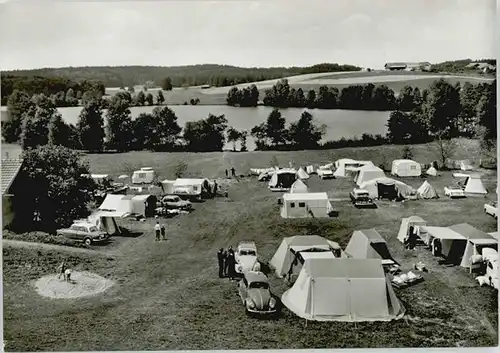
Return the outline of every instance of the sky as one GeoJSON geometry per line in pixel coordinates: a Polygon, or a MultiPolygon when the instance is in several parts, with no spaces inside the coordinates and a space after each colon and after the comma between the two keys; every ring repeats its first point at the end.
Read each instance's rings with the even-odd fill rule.
{"type": "Polygon", "coordinates": [[[104,1],[94,2],[58,1],[0,0],[0,69],[5,70],[49,67],[141,65],[172,66],[211,63],[250,67],[289,66],[306,66],[324,62],[358,65],[362,67],[381,68],[386,62],[403,61],[427,61],[434,63],[447,60],[494,58],[496,0],[333,0],[197,1],[104,1]]]}

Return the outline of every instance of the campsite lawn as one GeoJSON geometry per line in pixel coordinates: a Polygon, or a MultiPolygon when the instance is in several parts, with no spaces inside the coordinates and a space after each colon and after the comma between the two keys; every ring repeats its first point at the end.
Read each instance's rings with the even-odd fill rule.
{"type": "MultiPolygon", "coordinates": [[[[228,199],[222,197],[196,204],[192,214],[166,220],[168,241],[159,243],[153,240],[152,227],[154,220],[143,222],[127,222],[126,226],[144,234],[137,237],[122,239],[111,247],[122,255],[116,258],[41,250],[4,248],[4,326],[7,351],[60,350],[246,349],[289,348],[497,346],[497,292],[488,287],[481,288],[465,270],[438,264],[438,259],[422,248],[405,252],[396,238],[402,217],[419,214],[429,225],[444,226],[466,222],[487,232],[496,231],[496,221],[482,212],[484,201],[495,198],[496,172],[486,171],[483,181],[490,194],[486,197],[453,200],[411,201],[402,203],[378,202],[378,209],[358,210],[345,200],[354,183],[344,179],[320,181],[315,175],[307,182],[311,190],[328,192],[338,213],[338,217],[321,220],[284,220],[279,217],[278,193],[272,193],[254,177],[245,177],[231,183],[228,199]],[[262,262],[269,261],[284,237],[300,234],[318,234],[338,242],[345,247],[353,230],[375,227],[387,241],[393,255],[407,271],[416,261],[423,261],[429,269],[424,282],[396,292],[406,307],[406,317],[398,321],[383,323],[307,323],[285,309],[278,320],[260,320],[246,316],[237,293],[236,283],[217,277],[216,253],[218,248],[236,244],[242,240],[255,240],[262,262]],[[39,277],[52,273],[63,258],[70,258],[71,265],[115,280],[117,284],[106,292],[93,298],[66,300],[51,300],[37,296],[32,283],[39,277]]],[[[188,174],[221,177],[232,164],[239,174],[246,174],[250,167],[267,167],[274,156],[282,166],[293,160],[298,165],[325,163],[343,157],[373,160],[377,164],[385,158],[390,161],[401,156],[401,147],[385,146],[381,147],[325,151],[180,154],[137,152],[124,154],[87,155],[93,172],[119,175],[131,168],[142,166],[153,166],[163,178],[172,178],[172,170],[179,159],[188,163],[188,174]]],[[[427,179],[442,196],[444,186],[454,182],[450,172],[443,172],[441,176],[427,179]]],[[[429,146],[416,146],[414,160],[425,163],[435,159],[429,146]]],[[[456,158],[474,157],[476,152],[475,143],[464,143],[456,158]]],[[[272,292],[280,296],[288,287],[271,273],[272,292]]],[[[419,186],[423,179],[405,179],[409,185],[419,186]]],[[[95,247],[96,251],[106,252],[108,247],[95,247]]]]}

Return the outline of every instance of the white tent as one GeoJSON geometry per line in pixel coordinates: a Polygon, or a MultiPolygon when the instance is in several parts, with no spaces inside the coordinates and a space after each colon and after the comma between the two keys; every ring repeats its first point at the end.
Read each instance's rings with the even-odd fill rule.
{"type": "Polygon", "coordinates": [[[464,160],[460,161],[460,169],[464,171],[474,170],[472,169],[474,169],[469,160],[464,160]]]}
{"type": "Polygon", "coordinates": [[[426,234],[425,227],[428,223],[420,217],[416,216],[412,216],[407,218],[403,218],[401,224],[398,234],[397,238],[402,244],[408,236],[410,231],[410,227],[414,227],[417,231],[417,234],[424,239],[426,239],[426,234]]]}
{"type": "Polygon", "coordinates": [[[268,184],[269,189],[273,191],[281,191],[288,190],[291,186],[297,179],[297,170],[288,168],[286,169],[275,170],[268,184]]]}
{"type": "Polygon", "coordinates": [[[346,321],[350,322],[373,321],[388,321],[402,317],[405,310],[396,296],[390,283],[385,276],[381,261],[372,259],[307,259],[302,268],[294,285],[282,295],[282,302],[290,310],[298,316],[307,320],[322,321],[346,321]]]}
{"type": "Polygon", "coordinates": [[[438,174],[436,169],[432,166],[426,171],[426,173],[427,175],[432,176],[437,176],[437,174],[438,174]]]}
{"type": "Polygon", "coordinates": [[[307,186],[301,179],[297,179],[292,185],[289,192],[292,193],[308,193],[309,191],[307,186]]]}
{"type": "Polygon", "coordinates": [[[281,218],[320,218],[329,217],[331,212],[333,211],[330,201],[326,192],[320,192],[318,193],[285,193],[283,196],[283,204],[281,210],[281,218]]]}
{"type": "Polygon", "coordinates": [[[396,263],[389,251],[386,241],[375,229],[363,229],[361,230],[354,231],[345,249],[346,255],[351,258],[370,259],[380,259],[384,265],[391,265],[396,263]]]}
{"type": "Polygon", "coordinates": [[[496,250],[498,242],[494,237],[489,234],[477,229],[466,223],[454,225],[449,227],[450,229],[466,238],[467,242],[465,249],[463,253],[461,262],[459,266],[467,268],[471,266],[471,255],[480,255],[483,248],[492,248],[496,250]]]}
{"type": "Polygon", "coordinates": [[[420,164],[412,160],[406,159],[399,159],[392,162],[391,174],[396,176],[403,177],[417,177],[421,175],[421,168],[420,164]]]}
{"type": "Polygon", "coordinates": [[[310,174],[314,174],[315,172],[314,166],[310,165],[306,167],[306,171],[310,176],[310,174]]]}
{"type": "Polygon", "coordinates": [[[435,227],[425,226],[425,237],[422,237],[426,244],[432,246],[434,239],[438,239],[441,244],[441,255],[448,259],[449,262],[458,264],[460,261],[466,248],[467,238],[451,229],[447,227],[435,227]]]}
{"type": "Polygon", "coordinates": [[[255,175],[257,176],[265,172],[275,172],[273,171],[277,168],[250,168],[250,173],[251,175],[255,175]]]}
{"type": "Polygon", "coordinates": [[[487,191],[484,186],[479,176],[475,175],[469,175],[465,181],[464,185],[465,187],[464,192],[467,194],[483,194],[483,195],[487,194],[487,191]]]}
{"type": "Polygon", "coordinates": [[[368,182],[362,183],[359,187],[367,191],[372,199],[381,198],[395,199],[400,198],[407,198],[411,194],[415,192],[413,188],[407,185],[402,182],[389,178],[379,178],[377,179],[369,180],[368,182]]]}
{"type": "Polygon", "coordinates": [[[297,177],[300,179],[305,180],[309,179],[309,176],[307,172],[306,172],[301,166],[297,172],[297,177]]]}
{"type": "Polygon", "coordinates": [[[275,271],[276,275],[279,277],[284,277],[288,272],[295,258],[296,253],[301,252],[319,251],[328,252],[332,252],[333,250],[340,249],[339,245],[337,243],[317,235],[296,235],[298,236],[285,237],[270,261],[269,264],[275,271]]]}
{"type": "Polygon", "coordinates": [[[386,177],[384,171],[380,168],[373,165],[366,165],[361,167],[360,167],[354,177],[354,180],[358,186],[364,183],[374,179],[386,177]]]}
{"type": "Polygon", "coordinates": [[[439,198],[437,192],[433,186],[432,188],[432,185],[426,181],[424,181],[424,182],[417,190],[417,197],[421,198],[422,199],[435,199],[439,198]]]}
{"type": "Polygon", "coordinates": [[[148,184],[153,182],[156,176],[155,172],[154,172],[153,168],[149,167],[144,167],[139,170],[135,171],[134,170],[131,180],[133,184],[148,184]]]}
{"type": "Polygon", "coordinates": [[[128,215],[133,213],[132,203],[127,199],[125,199],[126,195],[118,195],[108,194],[101,205],[99,206],[98,211],[105,211],[110,213],[108,214],[113,214],[113,217],[125,217],[128,215]]]}
{"type": "Polygon", "coordinates": [[[357,168],[367,165],[372,165],[374,164],[370,161],[359,161],[351,159],[345,158],[344,159],[340,159],[335,162],[335,165],[336,169],[334,173],[334,176],[339,178],[352,176],[351,175],[357,170],[357,168]]]}

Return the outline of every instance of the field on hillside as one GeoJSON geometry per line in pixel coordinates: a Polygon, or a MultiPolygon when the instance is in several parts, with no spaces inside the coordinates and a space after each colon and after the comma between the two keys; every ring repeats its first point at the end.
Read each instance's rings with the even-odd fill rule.
{"type": "MultiPolygon", "coordinates": [[[[417,87],[421,90],[428,88],[433,81],[442,77],[453,84],[458,82],[462,83],[469,82],[475,84],[483,82],[489,82],[493,79],[479,76],[467,76],[445,75],[429,73],[375,71],[371,72],[352,72],[324,73],[294,76],[288,78],[290,86],[296,89],[301,88],[305,91],[312,89],[318,90],[321,85],[333,86],[341,89],[350,85],[372,83],[376,85],[381,84],[386,85],[397,93],[406,85],[411,85],[417,87]]],[[[172,91],[163,91],[166,104],[184,104],[185,101],[189,104],[191,99],[199,98],[199,105],[220,105],[226,104],[227,93],[231,87],[212,87],[207,89],[203,89],[199,87],[174,88],[172,91]]],[[[260,96],[260,100],[264,99],[266,89],[270,88],[279,80],[269,80],[253,83],[259,88],[260,96]]],[[[114,95],[119,89],[117,88],[108,88],[106,94],[114,95]]],[[[236,86],[242,88],[251,85],[251,83],[236,86]]],[[[154,96],[159,89],[150,89],[154,96]]]]}
{"type": "MultiPolygon", "coordinates": [[[[334,218],[321,220],[284,220],[279,217],[278,193],[272,193],[252,176],[229,181],[229,198],[220,197],[195,204],[194,213],[161,221],[166,224],[168,241],[158,243],[153,240],[152,227],[155,221],[121,223],[126,227],[143,234],[133,238],[118,237],[111,245],[93,247],[103,256],[3,247],[4,305],[4,329],[7,351],[92,350],[246,349],[372,347],[420,347],[493,346],[498,344],[497,291],[487,287],[479,287],[471,275],[461,268],[442,265],[424,248],[406,252],[396,238],[402,216],[419,215],[431,225],[444,226],[465,222],[488,232],[496,231],[496,220],[484,214],[482,206],[486,201],[495,199],[496,171],[484,171],[483,182],[490,192],[488,196],[458,200],[411,201],[400,203],[380,201],[377,209],[356,209],[348,201],[334,201],[332,205],[339,215],[334,218]],[[345,247],[353,230],[374,227],[387,241],[393,256],[408,271],[415,262],[423,261],[429,269],[424,282],[396,292],[406,308],[406,317],[396,322],[372,323],[304,322],[285,308],[277,320],[261,320],[245,316],[235,283],[217,277],[217,248],[237,245],[240,240],[255,240],[261,261],[268,262],[284,237],[300,234],[319,234],[345,247]],[[93,272],[115,281],[115,285],[102,294],[85,299],[53,300],[39,297],[32,284],[39,277],[52,273],[63,258],[67,258],[72,268],[93,272]],[[106,257],[107,250],[119,256],[106,257]]],[[[344,157],[372,160],[376,163],[401,157],[402,146],[324,151],[181,154],[140,152],[122,154],[87,155],[93,173],[119,175],[133,167],[152,166],[162,178],[171,177],[174,166],[182,159],[188,164],[188,175],[221,178],[226,168],[234,166],[238,174],[246,174],[250,167],[268,167],[274,158],[284,167],[291,160],[297,165],[324,163],[344,157]]],[[[326,191],[334,199],[344,199],[355,185],[348,179],[320,180],[315,174],[306,182],[312,191],[326,191]]],[[[441,195],[444,186],[455,182],[449,172],[443,172],[441,176],[428,179],[441,195]]],[[[414,146],[415,160],[424,163],[435,159],[429,146],[414,146]]],[[[477,144],[467,140],[455,158],[477,156],[477,144]]],[[[288,288],[283,281],[270,274],[272,292],[279,296],[288,288]]],[[[421,178],[404,180],[415,188],[423,182],[421,178]]]]}

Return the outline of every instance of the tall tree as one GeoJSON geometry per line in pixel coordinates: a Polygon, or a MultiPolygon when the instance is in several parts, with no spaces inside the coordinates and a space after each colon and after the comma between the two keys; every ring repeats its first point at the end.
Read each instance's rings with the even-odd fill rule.
{"type": "Polygon", "coordinates": [[[7,121],[2,122],[2,135],[7,143],[14,143],[18,141],[20,137],[21,132],[22,118],[23,113],[28,111],[35,105],[29,96],[29,95],[24,92],[15,89],[9,97],[7,102],[8,116],[9,117],[7,121]]]}
{"type": "Polygon", "coordinates": [[[35,107],[31,107],[27,112],[23,113],[22,119],[23,121],[21,136],[21,144],[23,149],[34,148],[38,146],[48,144],[48,129],[49,123],[54,116],[59,114],[52,100],[42,94],[33,96],[33,100],[36,105],[35,107]]]}
{"type": "Polygon", "coordinates": [[[239,131],[232,127],[229,127],[227,131],[227,140],[228,142],[233,144],[233,151],[236,151],[236,142],[240,139],[241,135],[239,131]]]}
{"type": "Polygon", "coordinates": [[[315,108],[316,100],[316,92],[313,90],[309,90],[307,95],[306,102],[306,107],[311,109],[314,108],[315,108]]]}
{"type": "Polygon", "coordinates": [[[111,100],[107,115],[107,144],[108,148],[122,152],[130,150],[132,143],[133,133],[132,126],[132,122],[129,102],[115,95],[111,100]]]}
{"type": "Polygon", "coordinates": [[[242,131],[240,131],[240,142],[241,146],[240,151],[245,152],[243,151],[247,151],[247,141],[248,131],[244,130],[242,131]]]}
{"type": "Polygon", "coordinates": [[[320,141],[326,132],[326,125],[315,125],[313,121],[313,117],[308,111],[304,111],[298,121],[290,124],[290,129],[289,127],[290,135],[290,139],[297,149],[314,149],[318,147],[320,141]]]}
{"type": "Polygon", "coordinates": [[[178,119],[174,111],[167,107],[155,107],[152,112],[154,118],[158,125],[157,126],[156,132],[158,140],[153,147],[157,150],[167,151],[172,149],[175,145],[178,139],[182,129],[178,124],[178,119]]]}
{"type": "Polygon", "coordinates": [[[96,100],[92,100],[85,105],[80,112],[77,125],[78,137],[79,140],[83,149],[93,152],[103,151],[103,146],[105,134],[104,129],[104,120],[102,115],[102,111],[100,106],[100,102],[96,100]]]}
{"type": "Polygon", "coordinates": [[[148,93],[145,98],[145,100],[149,106],[155,105],[154,104],[154,99],[152,94],[150,93],[148,93]]]}
{"type": "Polygon", "coordinates": [[[48,123],[48,144],[53,145],[51,146],[57,145],[62,146],[69,147],[70,143],[69,138],[70,140],[70,128],[63,120],[61,114],[57,113],[52,116],[51,117],[48,123]]]}
{"type": "Polygon", "coordinates": [[[224,133],[227,128],[227,120],[224,115],[214,116],[216,115],[209,114],[208,118],[196,121],[187,122],[184,129],[183,137],[186,142],[188,151],[199,152],[222,151],[225,141],[225,137],[224,133]]]}
{"type": "Polygon", "coordinates": [[[161,88],[166,91],[171,91],[173,88],[172,81],[170,77],[166,77],[162,82],[161,88]]]}
{"type": "Polygon", "coordinates": [[[284,117],[282,117],[281,113],[278,109],[274,109],[269,115],[266,122],[266,136],[270,139],[272,144],[276,146],[276,145],[285,144],[287,140],[287,136],[288,132],[285,127],[286,121],[284,117]]]}
{"type": "Polygon", "coordinates": [[[157,98],[157,104],[160,105],[164,105],[162,104],[166,101],[165,100],[162,90],[159,90],[157,94],[156,100],[157,98]]]}
{"type": "Polygon", "coordinates": [[[478,123],[485,128],[482,138],[484,140],[497,139],[497,117],[496,94],[496,81],[485,90],[478,103],[477,107],[477,111],[478,123]]]}
{"type": "Polygon", "coordinates": [[[135,99],[135,104],[139,106],[144,106],[146,98],[145,93],[143,91],[139,91],[136,96],[135,99]]]}
{"type": "Polygon", "coordinates": [[[77,106],[78,104],[78,100],[75,96],[75,93],[73,89],[71,88],[69,88],[66,93],[65,99],[66,101],[66,105],[69,106],[77,106]]]}

